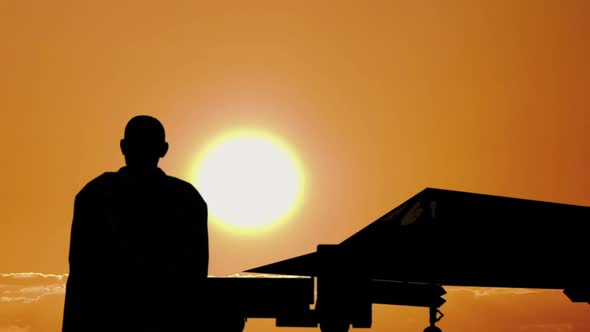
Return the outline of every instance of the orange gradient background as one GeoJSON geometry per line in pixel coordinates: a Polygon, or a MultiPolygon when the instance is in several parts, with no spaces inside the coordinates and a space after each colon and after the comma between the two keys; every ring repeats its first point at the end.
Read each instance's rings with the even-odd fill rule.
{"type": "MultiPolygon", "coordinates": [[[[427,186],[590,206],[590,42],[590,1],[575,1],[256,1],[22,1],[0,3],[0,140],[2,155],[0,200],[0,331],[32,331],[55,332],[60,330],[73,198],[83,185],[101,172],[118,169],[124,162],[117,145],[127,120],[135,114],[151,114],[163,120],[171,149],[160,165],[167,173],[189,180],[192,164],[210,139],[234,128],[258,128],[275,134],[292,147],[305,170],[306,188],[300,208],[283,225],[270,233],[238,235],[211,224],[211,275],[231,275],[253,267],[313,251],[319,243],[338,243],[427,186]]],[[[590,305],[570,302],[560,291],[449,288],[440,326],[444,331],[590,331],[590,305]]],[[[424,308],[375,305],[372,331],[423,331],[429,315],[424,308]]],[[[249,320],[245,331],[290,331],[294,328],[275,328],[273,320],[249,320]]]]}

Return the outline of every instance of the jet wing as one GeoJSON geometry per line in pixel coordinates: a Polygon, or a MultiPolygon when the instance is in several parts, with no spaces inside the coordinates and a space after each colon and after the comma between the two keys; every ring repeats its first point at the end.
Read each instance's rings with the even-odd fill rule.
{"type": "MultiPolygon", "coordinates": [[[[357,272],[361,271],[372,279],[426,283],[432,284],[495,287],[511,287],[564,289],[568,288],[587,289],[590,278],[584,263],[590,253],[586,228],[590,223],[590,207],[432,188],[426,188],[342,242],[336,246],[349,264],[348,270],[357,272]]],[[[252,269],[246,272],[311,276],[326,265],[315,252],[252,269]]]]}
{"type": "Polygon", "coordinates": [[[302,276],[317,276],[317,257],[316,253],[310,253],[308,254],[302,255],[285,260],[251,269],[244,272],[268,274],[302,276]]]}
{"type": "MultiPolygon", "coordinates": [[[[317,276],[319,268],[318,264],[319,260],[317,253],[309,253],[304,255],[299,256],[247,270],[245,272],[283,275],[306,276],[317,276]]],[[[366,228],[352,236],[349,240],[353,239],[353,242],[359,242],[369,241],[382,230],[396,224],[396,222],[391,222],[392,219],[401,217],[401,212],[407,210],[406,207],[420,195],[416,196],[389,212],[366,228]]],[[[342,242],[346,243],[347,241],[342,242]]]]}

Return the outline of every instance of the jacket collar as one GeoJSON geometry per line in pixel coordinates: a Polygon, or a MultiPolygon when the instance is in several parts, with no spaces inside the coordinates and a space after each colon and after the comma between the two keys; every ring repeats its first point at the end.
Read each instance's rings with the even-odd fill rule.
{"type": "Polygon", "coordinates": [[[119,174],[128,175],[135,175],[140,176],[144,175],[151,176],[157,176],[166,175],[164,171],[162,169],[158,167],[154,168],[133,168],[126,166],[122,166],[118,171],[119,174]]]}

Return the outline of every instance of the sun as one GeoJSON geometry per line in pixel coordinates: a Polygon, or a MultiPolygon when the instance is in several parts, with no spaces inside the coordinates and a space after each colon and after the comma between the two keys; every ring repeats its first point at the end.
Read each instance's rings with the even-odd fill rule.
{"type": "Polygon", "coordinates": [[[297,208],[301,201],[304,187],[304,179],[301,166],[291,148],[279,139],[267,132],[259,130],[241,130],[230,132],[215,139],[206,147],[197,162],[193,173],[195,185],[208,204],[210,219],[230,229],[245,232],[255,232],[266,231],[287,219],[297,208]]]}

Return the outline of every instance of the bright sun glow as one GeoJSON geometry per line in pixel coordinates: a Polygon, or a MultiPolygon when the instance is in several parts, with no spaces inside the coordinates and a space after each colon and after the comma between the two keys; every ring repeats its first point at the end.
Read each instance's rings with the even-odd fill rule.
{"type": "Polygon", "coordinates": [[[210,144],[205,150],[197,164],[194,173],[196,186],[208,204],[210,215],[214,221],[218,221],[233,230],[248,231],[263,231],[285,219],[294,212],[301,199],[303,188],[303,174],[298,162],[288,146],[269,134],[259,131],[237,131],[221,137],[210,144]]]}

